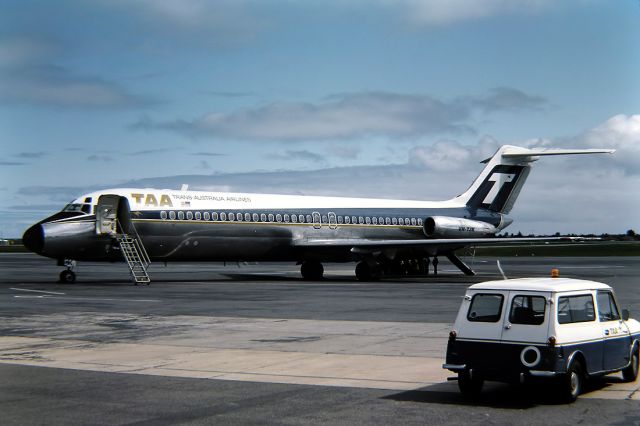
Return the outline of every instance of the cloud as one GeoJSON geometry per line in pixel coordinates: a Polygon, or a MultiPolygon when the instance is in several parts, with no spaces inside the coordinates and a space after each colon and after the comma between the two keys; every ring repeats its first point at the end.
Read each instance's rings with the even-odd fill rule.
{"type": "MultiPolygon", "coordinates": [[[[627,175],[640,175],[640,114],[630,115],[621,114],[612,117],[599,125],[575,137],[561,139],[557,141],[564,146],[570,147],[576,143],[587,148],[603,148],[616,149],[616,152],[606,163],[616,170],[622,171],[627,175]]],[[[600,164],[593,157],[583,163],[583,167],[588,166],[592,169],[602,171],[600,164]]]]}
{"type": "Polygon", "coordinates": [[[273,154],[269,157],[280,160],[298,160],[307,161],[313,163],[317,165],[323,165],[327,163],[326,158],[319,154],[306,150],[288,150],[283,153],[279,154],[273,154]]]}
{"type": "Polygon", "coordinates": [[[88,156],[86,160],[92,162],[111,162],[115,161],[114,158],[108,155],[101,155],[96,154],[88,156]]]}
{"type": "Polygon", "coordinates": [[[214,157],[225,156],[228,154],[224,154],[212,152],[195,152],[197,153],[191,153],[190,155],[195,156],[214,157]]]}
{"type": "Polygon", "coordinates": [[[384,92],[363,92],[332,95],[317,103],[279,102],[260,107],[240,109],[232,112],[213,112],[192,120],[156,121],[146,115],[128,126],[133,131],[173,131],[190,138],[206,138],[234,140],[297,142],[302,141],[352,140],[365,137],[410,138],[441,134],[475,134],[475,129],[469,124],[474,114],[481,113],[487,114],[503,111],[509,112],[544,108],[548,103],[544,97],[527,94],[514,88],[497,87],[482,95],[460,97],[450,101],[440,100],[428,95],[413,95],[384,92]]]}
{"type": "Polygon", "coordinates": [[[25,165],[28,163],[13,161],[0,160],[0,166],[18,166],[25,165]]]}
{"type": "Polygon", "coordinates": [[[478,20],[490,18],[495,16],[538,13],[552,6],[553,2],[549,0],[475,0],[471,1],[463,0],[389,0],[382,3],[392,7],[402,9],[410,23],[419,26],[444,26],[462,22],[478,20]]]}
{"type": "Polygon", "coordinates": [[[24,152],[16,155],[16,157],[26,159],[39,159],[49,154],[45,152],[24,152]]]}
{"type": "Polygon", "coordinates": [[[116,82],[110,81],[94,76],[77,74],[65,68],[52,63],[60,47],[51,41],[44,41],[37,38],[9,37],[0,40],[0,78],[3,82],[0,86],[0,102],[6,103],[48,106],[97,109],[112,108],[142,108],[158,104],[160,100],[150,97],[131,93],[116,82]]]}
{"type": "Polygon", "coordinates": [[[486,113],[501,111],[540,110],[549,107],[549,101],[543,97],[527,94],[517,89],[508,87],[498,87],[490,90],[486,95],[482,95],[471,97],[467,99],[470,104],[486,113]]]}
{"type": "Polygon", "coordinates": [[[31,65],[18,68],[6,69],[0,73],[0,77],[4,80],[0,90],[0,102],[62,107],[100,109],[111,108],[142,108],[158,104],[159,100],[150,97],[133,94],[114,82],[91,76],[76,75],[64,68],[52,65],[31,65]]]}
{"type": "Polygon", "coordinates": [[[135,24],[138,28],[143,28],[146,36],[153,36],[155,43],[167,43],[171,44],[180,43],[184,46],[204,45],[226,46],[250,41],[271,27],[271,21],[265,15],[260,13],[264,8],[263,3],[238,0],[164,0],[160,1],[152,0],[112,0],[103,2],[103,5],[132,17],[135,24]]]}

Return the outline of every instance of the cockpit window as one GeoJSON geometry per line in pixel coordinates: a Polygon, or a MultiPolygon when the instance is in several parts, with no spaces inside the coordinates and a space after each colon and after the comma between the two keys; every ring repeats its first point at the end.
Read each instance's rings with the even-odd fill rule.
{"type": "Polygon", "coordinates": [[[82,212],[88,214],[90,214],[91,210],[91,205],[89,204],[88,204],[71,203],[64,207],[63,211],[66,212],[82,212]]]}
{"type": "Polygon", "coordinates": [[[70,203],[62,210],[65,212],[77,212],[81,211],[82,205],[83,204],[76,204],[70,203]]]}

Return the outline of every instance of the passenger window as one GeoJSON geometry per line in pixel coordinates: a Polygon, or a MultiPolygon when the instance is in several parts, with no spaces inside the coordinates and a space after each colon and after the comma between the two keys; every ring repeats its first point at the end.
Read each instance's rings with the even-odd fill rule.
{"type": "Polygon", "coordinates": [[[350,218],[349,216],[345,216],[344,220],[345,222],[345,224],[350,224],[350,218]]]}
{"type": "Polygon", "coordinates": [[[201,220],[202,216],[201,215],[201,211],[200,213],[199,211],[195,213],[195,219],[197,220],[201,220]]]}
{"type": "Polygon", "coordinates": [[[288,223],[289,221],[290,223],[290,218],[289,214],[285,214],[284,217],[284,222],[288,223]]]}
{"type": "Polygon", "coordinates": [[[353,216],[351,217],[351,221],[353,224],[357,224],[357,217],[353,216]]]}
{"type": "Polygon", "coordinates": [[[393,225],[397,225],[398,221],[397,222],[397,218],[393,217],[395,218],[392,218],[392,223],[393,225]]]}
{"type": "Polygon", "coordinates": [[[189,211],[186,214],[186,216],[188,220],[192,220],[193,218],[193,212],[189,211]]]}
{"type": "Polygon", "coordinates": [[[371,218],[369,217],[365,217],[365,220],[366,224],[371,224],[371,218]]]}
{"type": "Polygon", "coordinates": [[[249,213],[245,213],[244,217],[245,221],[251,221],[251,215],[249,213]]]}
{"type": "Polygon", "coordinates": [[[546,303],[546,299],[541,296],[533,296],[524,295],[520,296],[515,296],[512,301],[509,318],[509,321],[514,324],[541,325],[544,321],[546,303]]]}
{"type": "Polygon", "coordinates": [[[501,316],[503,301],[503,295],[493,293],[495,294],[478,294],[474,295],[471,301],[467,317],[468,321],[479,322],[498,322],[501,316]]]}
{"type": "Polygon", "coordinates": [[[273,214],[269,214],[268,217],[269,222],[273,222],[274,220],[274,216],[273,214]]]}
{"type": "Polygon", "coordinates": [[[210,218],[210,213],[208,212],[204,212],[203,216],[205,221],[209,221],[211,217],[210,218]]]}
{"type": "Polygon", "coordinates": [[[619,312],[612,294],[610,292],[602,291],[598,291],[597,294],[598,314],[600,322],[608,321],[619,320],[620,318],[619,312]]]}
{"type": "Polygon", "coordinates": [[[411,218],[411,224],[412,226],[416,226],[416,222],[417,223],[415,218],[411,218]]]}
{"type": "Polygon", "coordinates": [[[298,220],[300,223],[304,223],[305,222],[304,218],[304,214],[303,216],[302,214],[298,216],[298,220]]]}
{"type": "Polygon", "coordinates": [[[297,223],[297,215],[293,214],[292,216],[291,214],[291,219],[292,223],[297,223]]]}
{"type": "Polygon", "coordinates": [[[235,214],[233,213],[229,213],[228,216],[229,221],[235,221],[235,214]]]}
{"type": "Polygon", "coordinates": [[[312,223],[312,219],[311,215],[306,215],[306,222],[308,223],[312,223]]]}
{"type": "Polygon", "coordinates": [[[265,215],[264,213],[260,215],[260,219],[262,222],[266,222],[267,218],[266,213],[265,215]]]}
{"type": "Polygon", "coordinates": [[[282,216],[281,214],[277,214],[276,217],[276,221],[278,222],[282,222],[282,216]]]}
{"type": "Polygon", "coordinates": [[[220,218],[219,217],[217,212],[213,212],[212,214],[212,218],[215,222],[216,221],[220,218]]]}
{"type": "Polygon", "coordinates": [[[372,223],[375,225],[377,225],[378,221],[378,218],[377,217],[373,217],[372,219],[372,223]]]}
{"type": "Polygon", "coordinates": [[[161,219],[167,219],[167,212],[165,211],[161,211],[161,215],[160,213],[161,219]]]}
{"type": "Polygon", "coordinates": [[[252,218],[254,222],[258,222],[259,220],[259,215],[257,213],[253,213],[252,218]]]}
{"type": "Polygon", "coordinates": [[[592,295],[587,295],[565,296],[558,299],[558,310],[557,315],[559,324],[575,323],[580,322],[587,322],[595,320],[595,313],[592,295]]]}
{"type": "Polygon", "coordinates": [[[222,221],[226,221],[227,218],[226,213],[222,212],[221,214],[220,212],[220,218],[222,221]]]}
{"type": "Polygon", "coordinates": [[[401,225],[404,225],[404,220],[403,218],[399,218],[398,222],[400,226],[401,225]]]}
{"type": "Polygon", "coordinates": [[[243,221],[243,217],[242,213],[237,213],[236,216],[236,220],[239,221],[243,221]]]}
{"type": "Polygon", "coordinates": [[[176,213],[174,211],[170,211],[169,213],[169,217],[171,220],[175,220],[176,216],[176,213]]]}
{"type": "Polygon", "coordinates": [[[183,211],[179,211],[178,214],[178,219],[180,220],[184,220],[184,213],[183,211]]]}
{"type": "Polygon", "coordinates": [[[324,224],[328,223],[328,217],[326,215],[322,215],[322,219],[321,217],[322,223],[326,223],[324,224]]]}
{"type": "Polygon", "coordinates": [[[338,224],[343,224],[344,222],[344,217],[342,216],[338,216],[337,219],[338,224]]]}
{"type": "Polygon", "coordinates": [[[364,219],[361,215],[358,219],[359,223],[362,224],[364,223],[364,219]]]}

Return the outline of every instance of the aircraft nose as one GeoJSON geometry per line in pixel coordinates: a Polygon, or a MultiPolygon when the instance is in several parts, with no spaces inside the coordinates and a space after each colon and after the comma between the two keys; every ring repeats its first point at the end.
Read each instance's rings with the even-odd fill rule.
{"type": "Polygon", "coordinates": [[[25,231],[22,239],[25,247],[30,251],[36,253],[41,253],[44,247],[44,233],[42,225],[36,224],[25,231]]]}

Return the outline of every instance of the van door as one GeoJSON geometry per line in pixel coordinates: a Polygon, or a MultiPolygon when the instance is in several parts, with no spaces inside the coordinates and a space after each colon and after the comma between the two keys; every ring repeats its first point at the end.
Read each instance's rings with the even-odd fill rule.
{"type": "Polygon", "coordinates": [[[631,344],[631,337],[628,329],[622,320],[613,295],[610,291],[605,291],[597,290],[597,307],[599,324],[602,331],[603,345],[603,369],[607,371],[620,368],[628,364],[631,344]]]}
{"type": "Polygon", "coordinates": [[[546,344],[548,336],[551,309],[549,304],[550,294],[538,292],[518,291],[510,291],[508,295],[508,301],[503,326],[501,340],[504,342],[511,342],[532,345],[546,344]]]}

